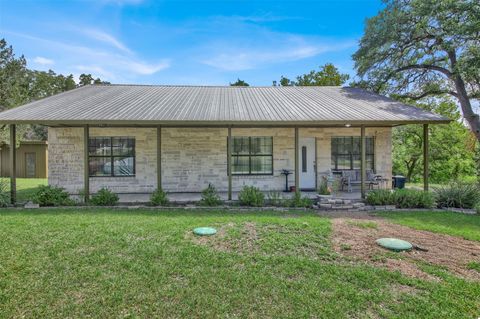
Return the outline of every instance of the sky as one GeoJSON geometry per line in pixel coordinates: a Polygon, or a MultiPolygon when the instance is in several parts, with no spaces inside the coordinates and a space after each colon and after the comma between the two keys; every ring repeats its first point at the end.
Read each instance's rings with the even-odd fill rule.
{"type": "Polygon", "coordinates": [[[253,1],[246,0],[208,1],[101,0],[91,1],[0,0],[0,38],[4,38],[13,47],[16,54],[25,56],[29,68],[39,70],[51,69],[58,73],[72,74],[77,78],[82,73],[90,73],[94,76],[113,83],[191,85],[227,85],[239,78],[254,86],[269,85],[282,76],[293,78],[327,63],[333,63],[342,72],[355,76],[354,64],[350,56],[356,51],[367,18],[375,15],[382,7],[381,0],[253,1]]]}

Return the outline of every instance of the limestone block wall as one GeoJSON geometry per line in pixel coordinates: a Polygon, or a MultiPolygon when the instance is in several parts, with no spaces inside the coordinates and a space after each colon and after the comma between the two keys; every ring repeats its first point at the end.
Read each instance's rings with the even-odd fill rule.
{"type": "MultiPolygon", "coordinates": [[[[226,191],[228,186],[227,165],[227,128],[162,128],[162,186],[167,192],[199,192],[211,182],[219,191],[226,191]]],[[[130,136],[136,139],[136,177],[90,177],[91,192],[95,192],[103,186],[119,193],[149,193],[157,188],[156,182],[157,170],[156,164],[157,150],[156,128],[90,128],[90,136],[130,136]]],[[[65,187],[71,194],[77,194],[84,187],[83,182],[84,165],[83,160],[83,128],[70,128],[49,128],[49,184],[65,187]]],[[[253,185],[263,190],[275,190],[279,191],[284,189],[285,177],[280,174],[282,169],[294,170],[294,128],[233,128],[232,136],[273,136],[273,175],[259,176],[233,176],[233,190],[238,191],[245,185],[253,185]]],[[[317,182],[331,170],[331,136],[360,136],[360,128],[301,128],[299,131],[300,137],[315,137],[317,146],[317,182]]],[[[377,173],[387,177],[391,177],[391,149],[391,128],[368,128],[366,132],[367,136],[375,136],[375,164],[377,173]]],[[[294,173],[289,178],[289,184],[294,186],[294,173]]]]}

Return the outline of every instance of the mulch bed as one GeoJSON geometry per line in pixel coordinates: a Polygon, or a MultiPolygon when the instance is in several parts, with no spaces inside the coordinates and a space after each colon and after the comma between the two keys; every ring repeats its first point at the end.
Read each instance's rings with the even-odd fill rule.
{"type": "Polygon", "coordinates": [[[467,240],[457,237],[418,230],[388,222],[380,218],[376,218],[367,214],[356,215],[357,219],[353,219],[346,216],[332,219],[333,227],[333,234],[332,241],[335,249],[339,254],[349,257],[357,261],[362,261],[391,270],[398,270],[405,275],[428,280],[439,280],[438,278],[422,271],[418,266],[419,262],[442,266],[456,275],[466,279],[480,281],[480,275],[478,271],[466,268],[468,263],[474,261],[480,262],[480,243],[467,240]],[[398,255],[392,258],[388,251],[376,244],[375,240],[382,237],[393,237],[408,241],[429,251],[413,250],[409,252],[393,253],[398,255]],[[376,228],[368,227],[361,227],[361,222],[372,221],[376,223],[376,228]]]}

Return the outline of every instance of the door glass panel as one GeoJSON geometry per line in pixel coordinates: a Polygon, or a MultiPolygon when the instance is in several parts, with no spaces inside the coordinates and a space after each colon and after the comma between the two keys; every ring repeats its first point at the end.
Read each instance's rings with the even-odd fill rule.
{"type": "Polygon", "coordinates": [[[36,154],[34,153],[25,153],[26,177],[28,178],[32,178],[36,177],[36,154]]]}
{"type": "Polygon", "coordinates": [[[302,146],[302,172],[307,172],[307,148],[306,146],[302,146]]]}

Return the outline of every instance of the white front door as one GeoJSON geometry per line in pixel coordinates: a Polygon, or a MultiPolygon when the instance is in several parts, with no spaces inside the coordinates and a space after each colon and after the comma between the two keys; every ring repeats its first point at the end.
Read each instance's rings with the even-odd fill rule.
{"type": "Polygon", "coordinates": [[[299,183],[300,189],[315,189],[316,185],[315,180],[316,173],[315,175],[315,138],[299,138],[299,164],[300,176],[299,183]]]}

